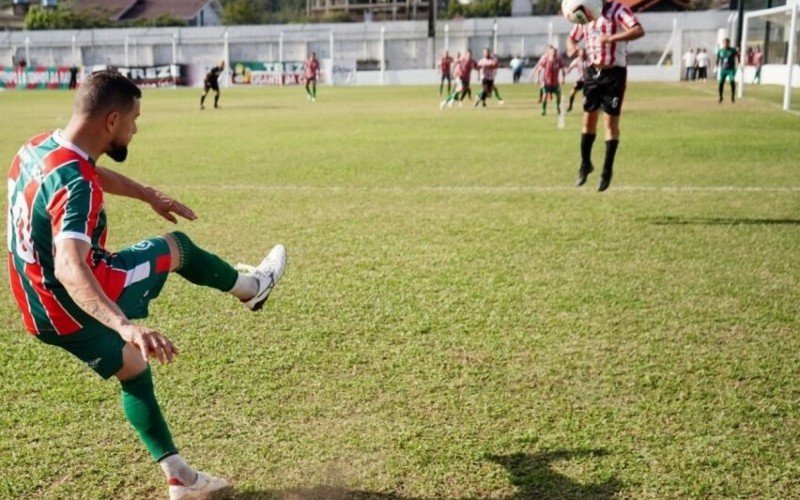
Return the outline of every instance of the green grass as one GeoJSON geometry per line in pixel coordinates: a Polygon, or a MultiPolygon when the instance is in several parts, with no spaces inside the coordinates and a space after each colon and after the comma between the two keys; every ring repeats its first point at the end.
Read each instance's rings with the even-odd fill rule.
{"type": "MultiPolygon", "coordinates": [[[[631,84],[627,96],[614,185],[603,195],[594,191],[597,173],[583,189],[571,188],[578,161],[579,115],[569,115],[565,131],[536,113],[531,86],[503,86],[504,108],[439,110],[432,88],[321,88],[317,105],[307,104],[299,89],[223,90],[222,110],[197,111],[197,90],[146,91],[139,126],[124,173],[164,189],[194,208],[201,219],[179,225],[200,244],[233,261],[255,262],[277,241],[288,246],[290,270],[261,314],[248,313],[231,298],[172,277],[145,322],[167,334],[184,351],[174,364],[154,368],[159,398],[183,454],[198,467],[232,479],[241,498],[366,498],[739,497],[800,497],[800,266],[796,263],[800,242],[799,117],[779,110],[780,88],[748,88],[748,100],[717,105],[714,86],[631,84]]],[[[116,382],[104,382],[66,354],[26,336],[4,280],[0,311],[6,320],[0,331],[0,496],[32,498],[139,498],[164,496],[164,480],[123,418],[116,382]]],[[[0,92],[0,157],[8,162],[26,137],[67,122],[71,96],[65,92],[0,92]]],[[[109,196],[110,246],[116,248],[172,228],[141,204],[109,196]]],[[[595,164],[602,163],[602,134],[595,145],[595,164]]]]}

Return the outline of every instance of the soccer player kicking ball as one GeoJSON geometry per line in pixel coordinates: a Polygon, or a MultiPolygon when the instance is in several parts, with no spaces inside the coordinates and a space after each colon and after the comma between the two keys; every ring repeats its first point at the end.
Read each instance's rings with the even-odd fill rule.
{"type": "Polygon", "coordinates": [[[584,113],[581,142],[581,159],[576,186],[582,186],[593,169],[591,158],[591,151],[596,135],[597,123],[601,107],[605,114],[605,127],[606,147],[604,164],[598,191],[605,191],[610,185],[613,174],[613,164],[620,137],[619,121],[626,84],[627,42],[643,37],[645,31],[630,9],[621,3],[613,1],[603,1],[602,15],[586,24],[574,26],[568,38],[568,55],[573,58],[578,49],[578,43],[584,41],[590,65],[584,77],[584,113]]]}
{"type": "Polygon", "coordinates": [[[26,329],[41,342],[65,349],[105,379],[115,376],[120,382],[122,405],[128,420],[166,476],[170,499],[206,498],[229,489],[227,481],[193,469],[179,453],[155,396],[149,361],[171,362],[179,351],[164,334],[131,320],[147,317],[149,301],[158,296],[170,272],[175,272],[191,282],[232,294],[253,311],[260,310],[287,266],[284,246],[276,245],[256,268],[243,266],[240,272],[215,255],[200,248],[184,233],[176,231],[146,240],[113,253],[105,249],[106,233],[105,193],[135,198],[149,204],[155,212],[175,224],[178,216],[191,220],[197,218],[191,209],[159,191],[140,184],[119,173],[96,164],[104,153],[119,163],[125,160],[128,146],[137,130],[141,92],[130,80],[113,71],[101,71],[86,79],[76,95],[72,116],[65,129],[41,134],[22,146],[12,163],[8,179],[8,270],[12,290],[26,329]]]}

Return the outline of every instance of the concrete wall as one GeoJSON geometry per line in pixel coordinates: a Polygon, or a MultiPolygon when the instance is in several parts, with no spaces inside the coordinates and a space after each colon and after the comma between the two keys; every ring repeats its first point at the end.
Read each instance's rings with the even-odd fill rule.
{"type": "MultiPolygon", "coordinates": [[[[436,40],[427,38],[427,24],[423,21],[403,21],[384,23],[363,23],[171,28],[139,28],[104,30],[18,32],[0,33],[0,64],[10,65],[12,54],[27,58],[32,65],[108,64],[121,65],[148,65],[172,63],[173,41],[176,45],[177,63],[206,66],[218,63],[224,56],[224,42],[227,36],[231,60],[279,60],[283,46],[283,61],[302,60],[308,51],[316,51],[319,58],[331,58],[330,37],[333,32],[335,58],[377,63],[381,52],[381,28],[384,27],[386,68],[391,71],[434,68],[434,62],[446,47],[454,54],[470,48],[477,55],[483,47],[494,45],[494,19],[471,19],[456,21],[439,21],[436,40]]],[[[630,44],[629,52],[647,56],[646,64],[653,64],[670,41],[675,21],[680,33],[673,47],[681,53],[690,47],[704,46],[713,49],[719,29],[728,27],[731,13],[727,11],[707,11],[691,13],[646,13],[638,16],[647,33],[645,37],[630,44]]],[[[522,56],[537,59],[551,42],[563,48],[572,25],[560,16],[497,18],[497,53],[502,57],[522,56]]]]}

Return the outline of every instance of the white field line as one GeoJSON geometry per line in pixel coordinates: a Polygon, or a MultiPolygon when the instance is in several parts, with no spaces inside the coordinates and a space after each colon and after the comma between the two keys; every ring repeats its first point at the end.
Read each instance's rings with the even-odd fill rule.
{"type": "MultiPolygon", "coordinates": [[[[563,186],[421,186],[399,187],[383,187],[284,185],[208,184],[189,184],[177,186],[164,186],[176,190],[214,190],[267,192],[272,191],[331,192],[396,193],[443,192],[448,193],[482,194],[503,193],[530,193],[594,191],[591,187],[582,189],[567,185],[563,186]]],[[[638,192],[665,192],[669,193],[700,192],[800,192],[800,186],[775,187],[757,186],[639,186],[624,185],[620,186],[612,186],[611,191],[638,192]]]]}

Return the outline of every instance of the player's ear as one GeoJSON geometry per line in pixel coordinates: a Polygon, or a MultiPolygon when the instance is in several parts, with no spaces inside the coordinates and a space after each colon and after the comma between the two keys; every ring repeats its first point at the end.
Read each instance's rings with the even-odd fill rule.
{"type": "Polygon", "coordinates": [[[106,119],[106,127],[108,132],[112,132],[116,130],[121,118],[119,111],[112,111],[107,114],[106,119]]]}

